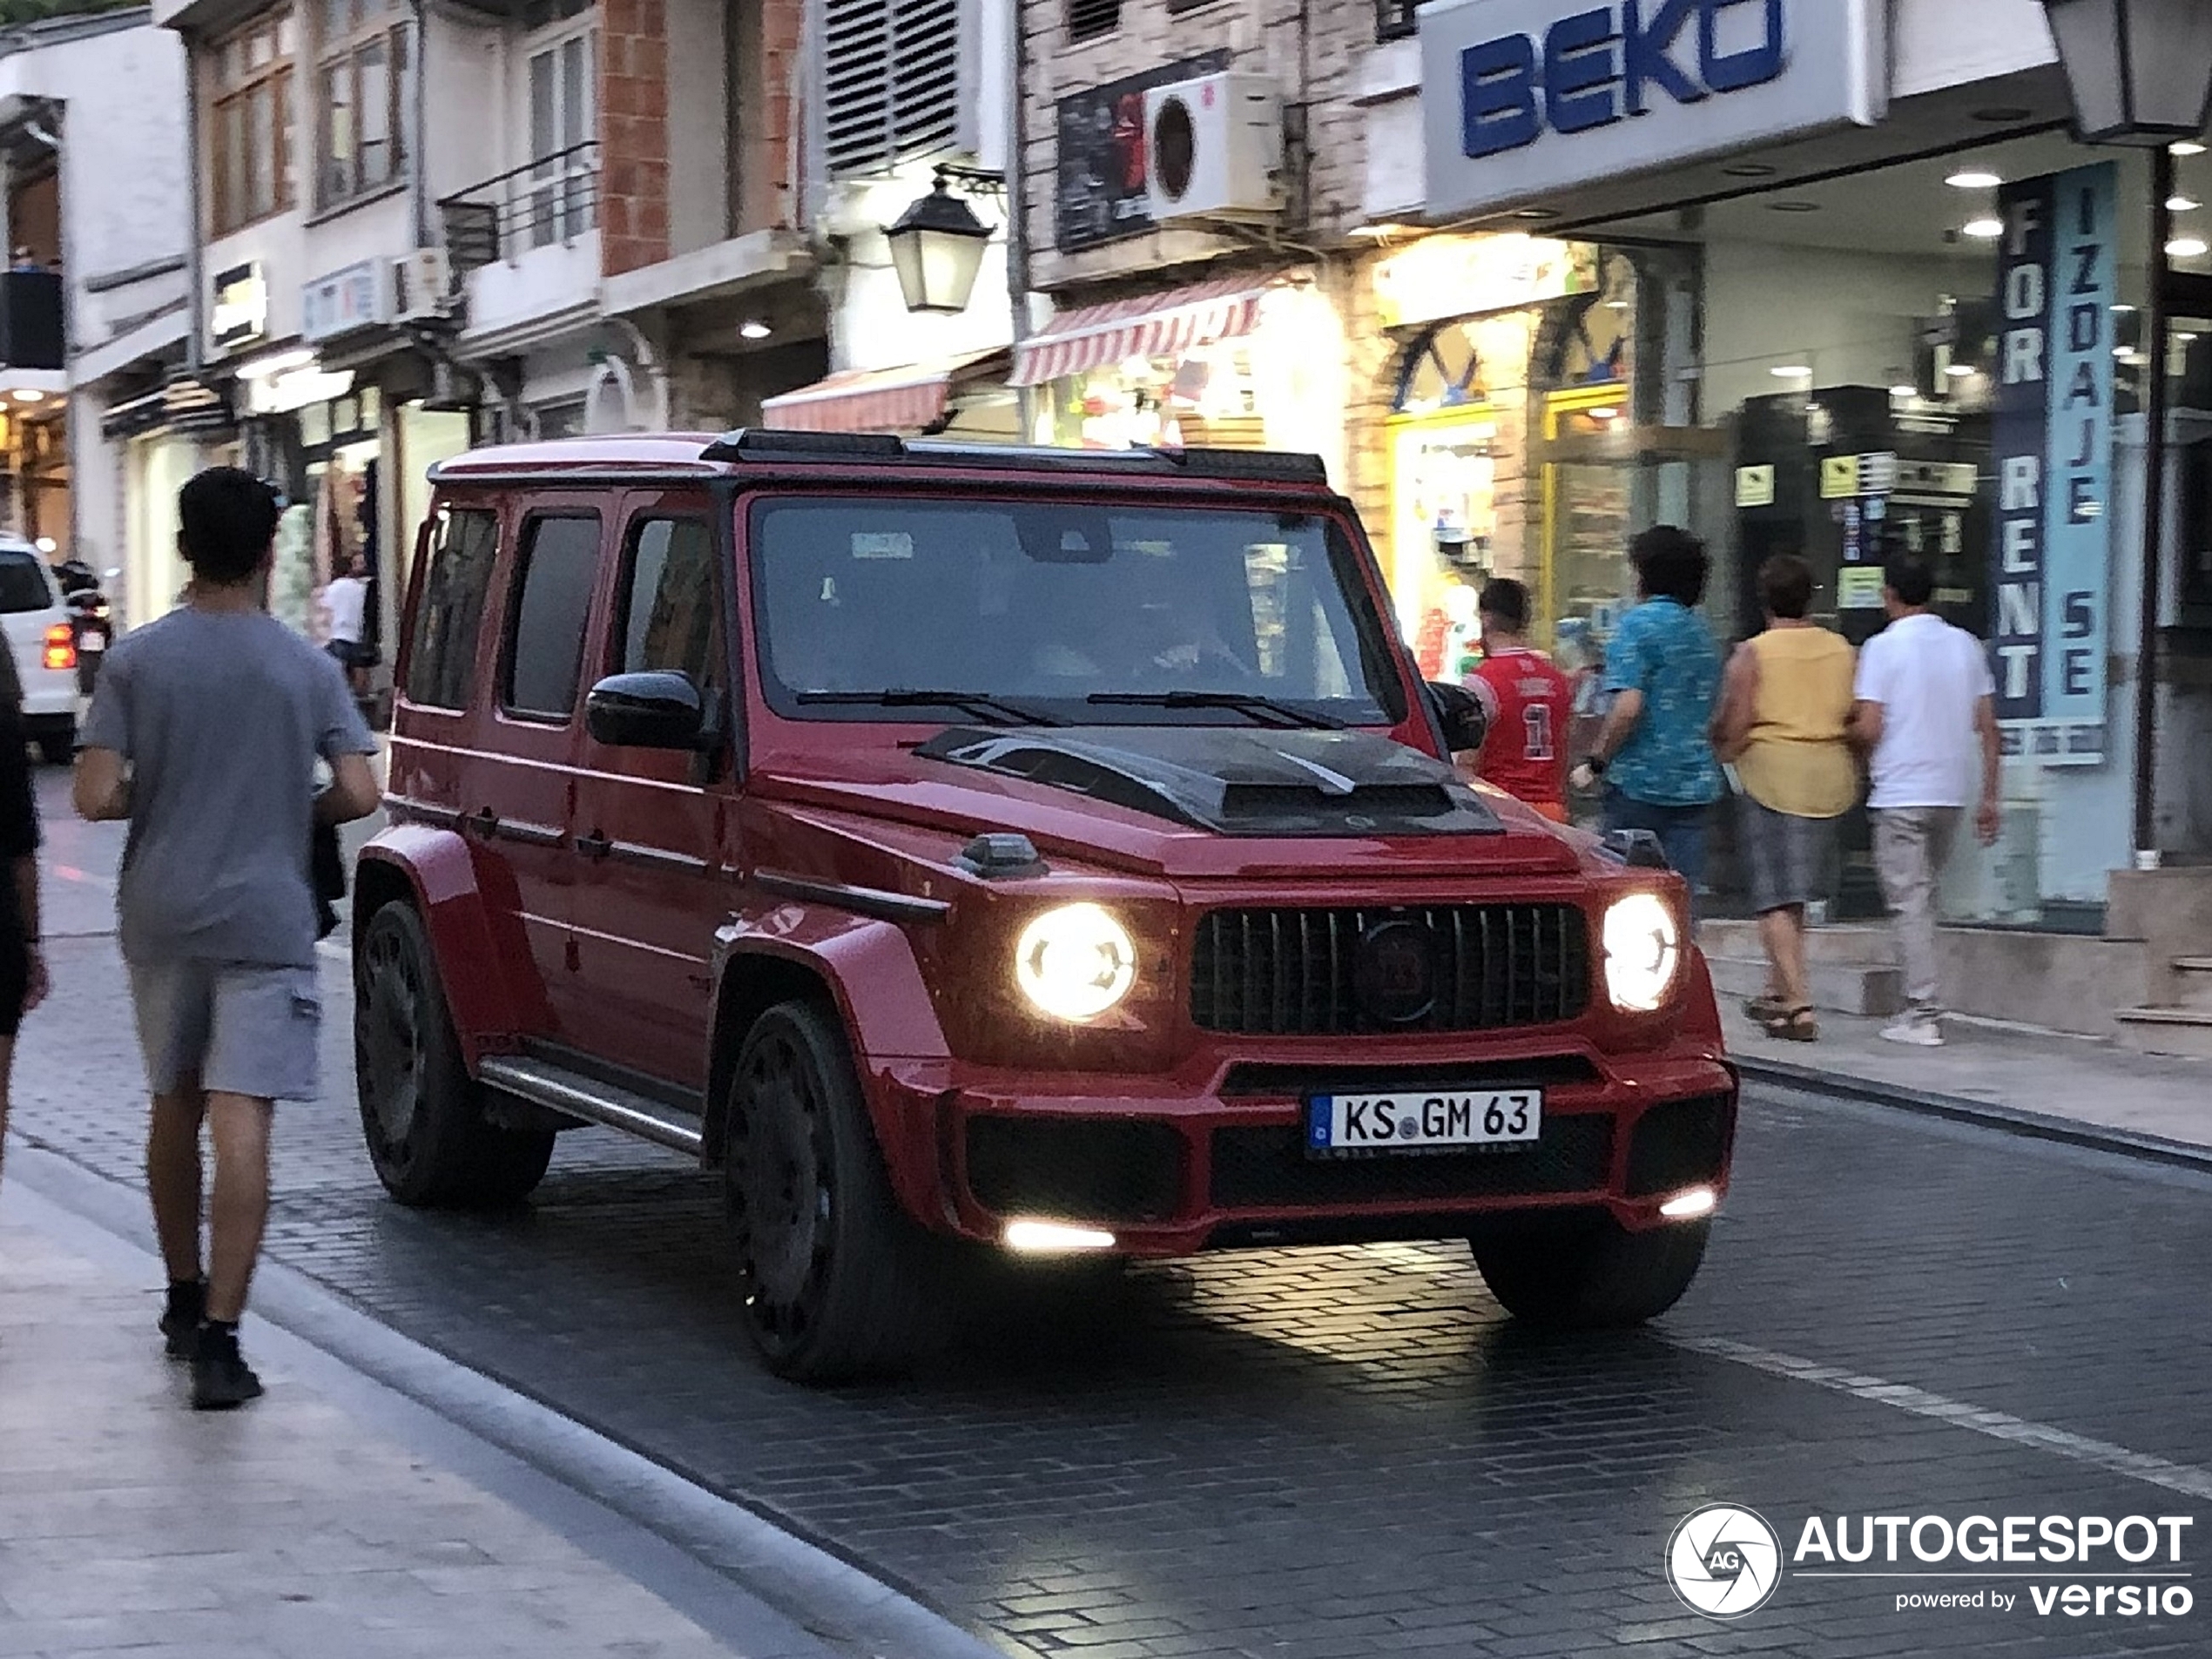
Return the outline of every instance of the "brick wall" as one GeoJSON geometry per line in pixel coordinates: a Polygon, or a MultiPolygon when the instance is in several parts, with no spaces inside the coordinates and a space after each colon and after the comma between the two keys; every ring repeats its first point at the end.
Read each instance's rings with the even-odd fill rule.
{"type": "Polygon", "coordinates": [[[803,42],[805,0],[758,0],[747,25],[752,35],[744,42],[753,83],[739,89],[740,106],[734,113],[742,138],[738,234],[765,228],[792,228],[799,223],[799,203],[795,197],[800,116],[794,93],[806,69],[803,42]]]}
{"type": "Polygon", "coordinates": [[[669,145],[667,125],[667,41],[664,0],[602,0],[599,83],[603,269],[611,276],[659,262],[670,254],[669,145]]]}

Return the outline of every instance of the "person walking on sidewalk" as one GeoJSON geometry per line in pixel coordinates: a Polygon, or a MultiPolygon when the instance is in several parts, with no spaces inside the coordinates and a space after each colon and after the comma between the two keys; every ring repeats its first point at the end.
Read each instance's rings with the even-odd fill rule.
{"type": "Polygon", "coordinates": [[[1869,757],[1874,858],[1885,902],[1895,914],[1909,1001],[1906,1012],[1881,1033],[1889,1041],[1930,1048],[1943,1043],[1936,930],[1939,881],[1967,807],[1975,802],[1975,826],[1984,845],[1994,844],[2000,825],[2000,763],[1992,674],[1981,641],[1932,613],[1934,576],[1926,563],[1908,555],[1892,557],[1884,571],[1889,625],[1863,647],[1857,674],[1851,734],[1869,757]]]}
{"type": "Polygon", "coordinates": [[[367,816],[379,799],[367,758],[375,748],[335,663],[265,612],[259,599],[273,556],[279,509],[269,487],[246,472],[217,467],[193,476],[179,493],[180,551],[192,571],[190,605],[123,637],[107,664],[84,728],[73,799],[85,819],[129,820],[118,900],[120,933],[152,1101],[147,1156],[150,1197],[171,1286],[161,1325],[171,1357],[191,1359],[195,1408],[235,1407],[262,1392],[237,1342],[266,1216],[272,1103],[316,1097],[320,1015],[310,845],[315,826],[367,816]],[[207,1272],[201,1272],[202,1123],[214,1145],[207,1272]],[[329,764],[334,781],[319,797],[314,787],[317,758],[329,764]]]}
{"type": "Polygon", "coordinates": [[[1477,758],[1477,774],[1558,824],[1569,822],[1565,795],[1567,764],[1566,738],[1572,716],[1574,697],[1572,685],[1547,656],[1527,643],[1531,606],[1527,587],[1518,581],[1500,577],[1484,587],[1477,606],[1485,660],[1465,682],[1481,704],[1487,724],[1484,745],[1477,758]]]}
{"type": "Polygon", "coordinates": [[[1768,558],[1757,575],[1768,628],[1737,648],[1729,664],[1713,730],[1718,759],[1736,765],[1742,787],[1739,819],[1752,902],[1769,963],[1768,989],[1746,1009],[1770,1035],[1804,1042],[1818,1039],[1806,967],[1806,907],[1829,896],[1837,855],[1836,821],[1856,803],[1859,778],[1847,736],[1853,705],[1853,652],[1846,641],[1807,619],[1815,583],[1811,566],[1794,554],[1768,558]]]}
{"type": "Polygon", "coordinates": [[[1585,790],[1601,777],[1607,783],[1602,825],[1606,831],[1642,830],[1656,834],[1672,868],[1684,879],[1694,901],[1704,873],[1708,811],[1722,792],[1722,779],[1709,732],[1723,669],[1710,631],[1694,609],[1703,602],[1710,567],[1705,544],[1683,529],[1665,525],[1642,532],[1630,544],[1642,602],[1623,617],[1608,651],[1603,689],[1614,698],[1593,751],[1574,771],[1575,787],[1585,790]]]}
{"type": "Polygon", "coordinates": [[[45,999],[48,988],[47,971],[41,954],[37,853],[40,837],[23,717],[21,688],[10,651],[0,650],[0,859],[6,861],[5,879],[0,880],[0,1169],[3,1169],[14,1048],[23,1016],[45,999]]]}

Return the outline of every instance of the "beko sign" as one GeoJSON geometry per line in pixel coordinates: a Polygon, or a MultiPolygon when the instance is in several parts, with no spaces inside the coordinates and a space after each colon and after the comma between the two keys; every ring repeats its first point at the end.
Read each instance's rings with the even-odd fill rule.
{"type": "Polygon", "coordinates": [[[1886,100],[1885,0],[1622,0],[1595,7],[1568,0],[1463,0],[1421,14],[1428,211],[1432,216],[1477,212],[1596,179],[1609,179],[1834,126],[1878,120],[1886,100]]]}

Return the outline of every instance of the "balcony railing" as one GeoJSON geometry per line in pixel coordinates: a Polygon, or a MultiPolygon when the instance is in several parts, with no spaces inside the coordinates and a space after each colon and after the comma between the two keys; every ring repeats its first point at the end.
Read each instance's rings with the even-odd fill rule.
{"type": "Polygon", "coordinates": [[[1376,0],[1377,14],[1376,36],[1379,43],[1414,37],[1418,32],[1418,10],[1422,0],[1376,0]]]}
{"type": "Polygon", "coordinates": [[[589,141],[529,162],[439,201],[449,260],[457,275],[504,260],[516,260],[533,250],[571,242],[597,226],[600,179],[597,142],[589,141]]]}

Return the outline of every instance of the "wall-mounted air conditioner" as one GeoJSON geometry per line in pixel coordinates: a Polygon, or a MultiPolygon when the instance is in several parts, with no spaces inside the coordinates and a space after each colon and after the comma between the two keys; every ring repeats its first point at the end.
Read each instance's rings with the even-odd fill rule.
{"type": "Polygon", "coordinates": [[[451,265],[445,249],[438,247],[420,248],[395,260],[397,317],[404,320],[421,320],[441,315],[453,289],[451,265]]]}
{"type": "Polygon", "coordinates": [[[1264,219],[1277,214],[1284,205],[1283,108],[1279,91],[1265,76],[1225,71],[1151,90],[1145,98],[1149,212],[1157,224],[1197,219],[1264,219]]]}

